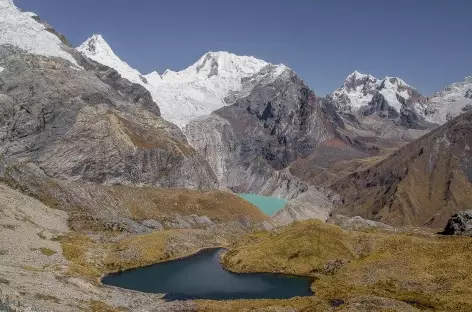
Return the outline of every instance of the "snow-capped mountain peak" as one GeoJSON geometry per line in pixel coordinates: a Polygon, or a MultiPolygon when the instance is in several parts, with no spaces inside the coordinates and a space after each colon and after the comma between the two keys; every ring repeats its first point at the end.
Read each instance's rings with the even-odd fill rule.
{"type": "Polygon", "coordinates": [[[0,0],[0,45],[10,45],[15,46],[29,53],[45,56],[50,56],[59,57],[67,60],[76,65],[78,65],[72,55],[64,50],[64,45],[56,35],[46,29],[46,26],[38,21],[36,14],[29,12],[24,12],[18,9],[14,4],[12,0],[0,0]]]}
{"type": "Polygon", "coordinates": [[[100,34],[95,34],[89,38],[76,49],[84,55],[97,62],[112,68],[119,72],[122,77],[125,78],[134,83],[142,84],[146,84],[146,81],[138,71],[130,66],[125,62],[123,61],[115,54],[110,46],[100,34]]]}
{"type": "Polygon", "coordinates": [[[379,84],[381,88],[391,88],[398,87],[413,88],[409,85],[403,80],[397,77],[391,77],[387,76],[379,84]]]}
{"type": "Polygon", "coordinates": [[[207,79],[214,76],[221,77],[243,77],[255,74],[269,63],[255,58],[251,56],[240,56],[224,51],[217,52],[209,52],[205,54],[195,63],[182,71],[176,72],[167,69],[162,76],[163,79],[169,81],[178,81],[201,79],[207,79]]]}
{"type": "Polygon", "coordinates": [[[82,52],[88,51],[86,52],[94,55],[102,53],[106,54],[110,56],[117,57],[114,53],[111,48],[108,44],[100,34],[95,34],[91,36],[93,37],[88,38],[78,49],[82,52]]]}
{"type": "MultiPolygon", "coordinates": [[[[263,68],[270,64],[251,56],[240,56],[227,52],[221,51],[219,52],[208,52],[201,57],[193,64],[184,70],[176,72],[171,70],[167,70],[160,76],[162,81],[154,93],[154,98],[161,109],[163,117],[177,124],[178,126],[183,127],[191,120],[197,117],[208,114],[228,104],[225,99],[231,94],[233,95],[242,90],[243,86],[242,82],[243,78],[251,77],[260,73],[263,68]]],[[[147,74],[146,78],[150,81],[147,74]]]]}
{"type": "Polygon", "coordinates": [[[468,76],[463,81],[452,84],[428,98],[428,104],[425,110],[425,120],[439,124],[443,124],[455,117],[467,111],[472,110],[472,76],[468,76]]]}
{"type": "Polygon", "coordinates": [[[357,110],[366,105],[372,100],[373,94],[377,87],[378,79],[370,75],[363,74],[357,71],[355,71],[347,76],[342,87],[334,91],[332,94],[333,99],[339,104],[340,109],[345,110],[357,110]]]}
{"type": "MultiPolygon", "coordinates": [[[[229,95],[238,94],[243,88],[242,80],[260,73],[262,69],[271,64],[250,56],[240,56],[227,52],[208,52],[198,59],[194,64],[183,70],[179,71],[166,70],[161,76],[156,70],[144,76],[119,58],[101,35],[94,35],[76,49],[86,56],[100,63],[113,68],[125,78],[135,83],[141,84],[148,90],[159,107],[163,117],[183,128],[191,119],[208,114],[228,104],[225,100],[229,95]]],[[[286,67],[282,65],[277,65],[275,71],[273,68],[271,79],[283,72],[286,67]]],[[[245,94],[248,86],[244,85],[244,91],[239,94],[245,94]]],[[[260,75],[267,76],[267,72],[260,75]]]]}
{"type": "Polygon", "coordinates": [[[419,93],[402,79],[395,77],[386,77],[380,80],[369,74],[363,74],[356,71],[346,77],[343,86],[332,93],[333,98],[337,104],[339,109],[343,111],[356,111],[364,107],[371,105],[375,96],[381,95],[386,104],[393,108],[399,113],[403,105],[409,100],[423,102],[419,93]]]}
{"type": "Polygon", "coordinates": [[[344,86],[349,86],[354,83],[357,82],[377,82],[378,79],[369,74],[365,74],[361,73],[356,70],[357,71],[355,71],[349,75],[347,77],[344,82],[344,86]]]}

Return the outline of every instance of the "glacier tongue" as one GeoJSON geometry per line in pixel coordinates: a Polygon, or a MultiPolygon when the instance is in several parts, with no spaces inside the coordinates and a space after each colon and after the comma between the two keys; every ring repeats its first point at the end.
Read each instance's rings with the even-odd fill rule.
{"type": "Polygon", "coordinates": [[[22,12],[14,5],[12,0],[0,0],[0,45],[10,45],[15,46],[30,53],[45,56],[59,57],[67,60],[77,65],[75,59],[63,49],[63,44],[59,38],[54,34],[48,31],[44,25],[34,19],[36,15],[30,12],[22,12]]]}
{"type": "MultiPolygon", "coordinates": [[[[160,109],[162,117],[183,128],[193,119],[210,113],[226,105],[225,97],[242,91],[243,86],[242,80],[259,73],[262,69],[271,64],[250,56],[239,56],[226,52],[209,52],[202,56],[196,63],[181,71],[175,72],[167,69],[161,76],[155,71],[147,75],[142,75],[119,58],[100,35],[94,35],[76,49],[84,55],[100,63],[115,69],[125,78],[135,83],[141,84],[149,91],[160,109]]],[[[276,65],[283,69],[284,65],[276,65]]]]}

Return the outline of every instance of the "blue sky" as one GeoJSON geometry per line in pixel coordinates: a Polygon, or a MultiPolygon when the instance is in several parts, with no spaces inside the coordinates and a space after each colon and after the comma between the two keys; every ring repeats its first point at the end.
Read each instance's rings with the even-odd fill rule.
{"type": "Polygon", "coordinates": [[[192,64],[205,52],[222,50],[243,55],[251,55],[273,63],[283,63],[295,70],[316,93],[322,95],[330,92],[341,85],[347,75],[355,70],[382,78],[386,76],[398,76],[427,95],[472,74],[472,0],[329,0],[324,1],[310,0],[169,0],[165,1],[149,0],[14,0],[16,5],[26,10],[35,12],[61,32],[76,46],[95,33],[101,33],[118,56],[143,73],[155,70],[161,73],[166,69],[181,70],[192,64]]]}

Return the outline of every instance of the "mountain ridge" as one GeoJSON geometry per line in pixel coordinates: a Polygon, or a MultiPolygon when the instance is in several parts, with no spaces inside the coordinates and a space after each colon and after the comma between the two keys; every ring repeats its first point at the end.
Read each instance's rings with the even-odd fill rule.
{"type": "Polygon", "coordinates": [[[162,75],[155,71],[145,75],[141,74],[119,58],[101,35],[94,34],[76,49],[86,56],[98,62],[113,68],[126,78],[145,87],[151,94],[154,100],[160,108],[164,118],[176,124],[181,128],[185,127],[190,120],[210,113],[229,104],[224,100],[236,92],[242,91],[242,80],[254,76],[267,66],[278,66],[283,69],[287,67],[283,65],[274,65],[250,56],[240,56],[224,51],[208,52],[199,58],[195,63],[180,71],[174,71],[167,69],[162,75]]]}

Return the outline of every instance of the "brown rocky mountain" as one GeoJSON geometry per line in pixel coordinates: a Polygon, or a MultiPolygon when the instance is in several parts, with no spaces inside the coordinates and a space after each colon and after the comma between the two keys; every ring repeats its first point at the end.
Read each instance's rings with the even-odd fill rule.
{"type": "Polygon", "coordinates": [[[472,113],[466,113],[449,122],[417,140],[402,147],[383,160],[366,169],[352,173],[334,183],[331,187],[334,191],[341,195],[342,203],[334,212],[352,216],[358,215],[362,217],[395,225],[406,225],[436,227],[444,227],[451,214],[469,209],[472,202],[472,113]]]}

